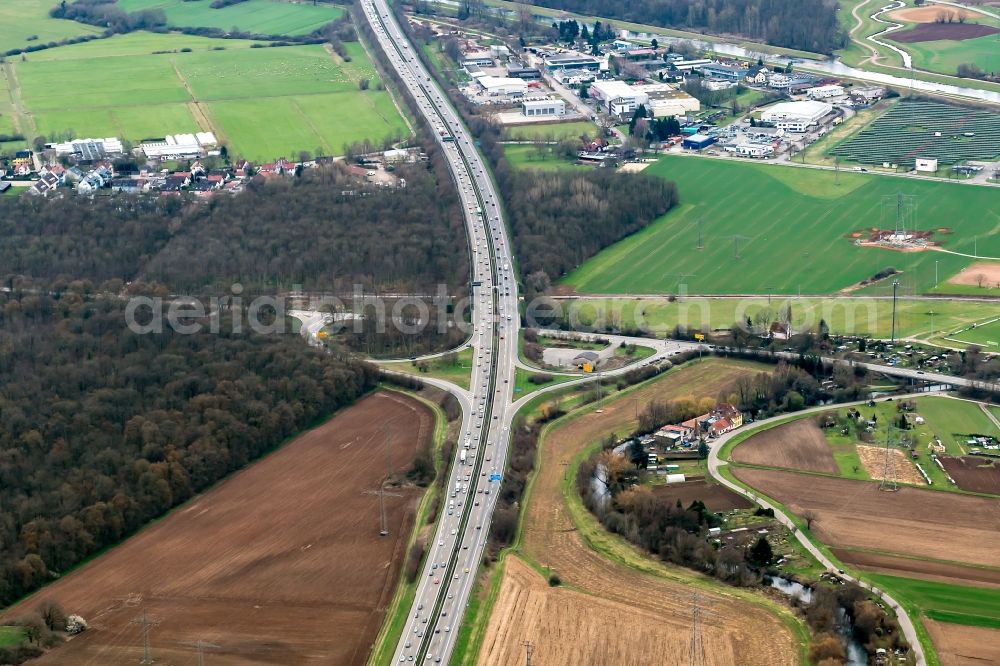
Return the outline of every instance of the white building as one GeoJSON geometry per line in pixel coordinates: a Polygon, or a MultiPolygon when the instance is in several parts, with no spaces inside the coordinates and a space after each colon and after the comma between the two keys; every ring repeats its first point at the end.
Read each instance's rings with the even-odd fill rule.
{"type": "Polygon", "coordinates": [[[541,116],[548,117],[560,117],[565,115],[566,111],[566,104],[564,100],[558,99],[543,99],[539,100],[527,100],[522,103],[522,109],[524,116],[533,118],[541,116]]]}
{"type": "Polygon", "coordinates": [[[514,96],[523,96],[527,87],[527,83],[522,79],[514,78],[487,76],[480,76],[477,81],[489,96],[501,96],[505,95],[514,96]]]}
{"type": "Polygon", "coordinates": [[[699,69],[707,65],[713,64],[713,61],[706,59],[694,59],[692,60],[678,60],[671,63],[673,69],[680,71],[689,71],[699,69]]]}
{"type": "Polygon", "coordinates": [[[826,85],[806,89],[805,94],[812,99],[826,99],[843,96],[845,94],[845,90],[842,86],[834,85],[826,85]]]}
{"type": "Polygon", "coordinates": [[[938,159],[930,158],[915,158],[915,170],[919,172],[926,172],[935,173],[938,169],[938,159]]]}
{"type": "Polygon", "coordinates": [[[590,96],[604,105],[612,115],[618,115],[634,112],[639,106],[647,103],[649,99],[647,94],[637,90],[622,81],[616,80],[597,80],[592,83],[589,90],[590,96]]]}
{"type": "Polygon", "coordinates": [[[508,47],[504,45],[490,45],[490,55],[497,58],[503,57],[504,58],[510,58],[510,51],[508,47]]]}
{"type": "Polygon", "coordinates": [[[817,101],[801,101],[780,103],[770,107],[760,115],[763,122],[774,124],[777,128],[794,132],[804,132],[809,126],[814,125],[825,116],[832,112],[833,108],[830,104],[817,101]]]}
{"type": "Polygon", "coordinates": [[[771,144],[748,143],[733,146],[726,149],[728,151],[743,157],[752,157],[754,158],[772,156],[775,150],[771,144]]]}
{"type": "Polygon", "coordinates": [[[494,63],[493,58],[489,51],[481,51],[477,52],[471,52],[463,55],[462,60],[462,66],[474,65],[484,67],[492,66],[494,63]]]}
{"type": "Polygon", "coordinates": [[[94,160],[101,159],[105,156],[123,154],[124,150],[122,142],[118,138],[110,137],[108,138],[96,138],[76,139],[66,142],[50,144],[50,147],[55,151],[57,156],[76,155],[85,160],[94,160]]]}
{"type": "Polygon", "coordinates": [[[667,84],[651,84],[653,85],[633,86],[634,91],[646,94],[647,98],[646,107],[651,112],[652,116],[658,118],[675,116],[680,117],[700,111],[700,101],[687,93],[667,84]]]}
{"type": "Polygon", "coordinates": [[[195,134],[178,134],[176,135],[168,135],[161,141],[149,141],[141,144],[143,152],[151,159],[174,159],[195,158],[201,156],[202,148],[195,134]]]}

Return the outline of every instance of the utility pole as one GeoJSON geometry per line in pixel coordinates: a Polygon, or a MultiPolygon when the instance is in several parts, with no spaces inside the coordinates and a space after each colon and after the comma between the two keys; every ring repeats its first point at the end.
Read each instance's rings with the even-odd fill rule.
{"type": "Polygon", "coordinates": [[[386,439],[387,465],[387,479],[391,477],[393,472],[392,465],[392,433],[388,425],[384,425],[383,429],[386,439]]]}
{"type": "Polygon", "coordinates": [[[534,651],[534,644],[527,640],[522,642],[522,646],[524,646],[526,654],[526,666],[532,666],[532,658],[534,651]]]}
{"type": "Polygon", "coordinates": [[[766,289],[768,293],[768,304],[770,307],[772,298],[772,293],[775,288],[774,286],[767,286],[766,289]]]}
{"type": "Polygon", "coordinates": [[[704,219],[700,217],[696,222],[698,229],[698,240],[697,249],[704,249],[703,236],[703,229],[704,219]]]}
{"type": "Polygon", "coordinates": [[[130,623],[140,625],[143,645],[143,657],[140,662],[141,666],[150,666],[154,663],[151,654],[149,638],[149,634],[151,627],[159,624],[159,621],[149,619],[144,608],[141,618],[134,618],[130,623]]]}
{"type": "Polygon", "coordinates": [[[835,186],[839,187],[840,183],[840,160],[839,155],[835,160],[835,186]]]}
{"type": "Polygon", "coordinates": [[[892,283],[893,291],[892,314],[891,337],[891,345],[894,346],[895,342],[896,320],[897,292],[899,285],[899,281],[895,279],[892,283]]]}
{"type": "Polygon", "coordinates": [[[731,237],[734,242],[734,258],[739,259],[740,257],[740,242],[750,240],[748,237],[740,235],[733,235],[731,237]]]}
{"type": "Polygon", "coordinates": [[[677,278],[678,282],[677,292],[679,296],[685,295],[687,292],[685,279],[696,276],[693,274],[675,273],[677,274],[672,274],[677,278]]]}
{"type": "Polygon", "coordinates": [[[198,640],[195,644],[197,651],[197,662],[198,666],[205,666],[204,655],[204,648],[217,648],[221,646],[202,640],[198,640]]]}
{"type": "Polygon", "coordinates": [[[938,260],[935,260],[935,288],[937,288],[939,284],[938,273],[938,260]]]}
{"type": "Polygon", "coordinates": [[[385,504],[385,496],[398,497],[403,496],[395,493],[388,493],[385,491],[384,484],[381,484],[377,490],[371,490],[363,491],[363,494],[378,496],[379,503],[380,525],[380,536],[388,536],[389,534],[385,504]]]}

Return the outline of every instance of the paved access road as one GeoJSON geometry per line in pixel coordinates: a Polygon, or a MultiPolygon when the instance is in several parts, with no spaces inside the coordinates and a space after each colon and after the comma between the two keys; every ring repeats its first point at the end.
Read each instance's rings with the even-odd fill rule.
{"type": "MultiPolygon", "coordinates": [[[[854,582],[881,598],[883,602],[895,612],[902,632],[911,646],[915,658],[916,666],[926,666],[926,658],[913,621],[902,606],[887,593],[838,569],[835,565],[811,539],[800,531],[790,517],[781,508],[756,494],[729,480],[721,474],[720,468],[728,463],[720,458],[720,452],[724,444],[733,437],[744,432],[744,429],[729,432],[713,440],[709,451],[708,468],[712,477],[722,485],[748,498],[762,507],[772,509],[777,520],[790,529],[798,541],[830,572],[845,580],[854,582]]],[[[756,422],[750,428],[756,429],[787,418],[789,414],[784,414],[756,422]]],[[[832,406],[827,405],[797,412],[795,416],[804,416],[810,413],[828,411],[832,406]]],[[[834,407],[864,404],[866,400],[857,402],[839,404],[834,407]]],[[[902,399],[929,395],[926,393],[898,397],[902,399]]]]}
{"type": "Polygon", "coordinates": [[[473,334],[471,340],[475,361],[470,392],[458,394],[464,411],[460,441],[442,502],[438,527],[427,547],[428,556],[419,577],[415,600],[394,655],[394,663],[448,663],[484,548],[505,462],[510,425],[519,321],[513,263],[507,231],[495,186],[467,128],[418,58],[385,0],[363,0],[361,6],[379,44],[417,105],[417,109],[437,135],[464,208],[473,267],[471,278],[474,287],[473,334]],[[466,461],[462,464],[458,455],[465,451],[466,461]]]}

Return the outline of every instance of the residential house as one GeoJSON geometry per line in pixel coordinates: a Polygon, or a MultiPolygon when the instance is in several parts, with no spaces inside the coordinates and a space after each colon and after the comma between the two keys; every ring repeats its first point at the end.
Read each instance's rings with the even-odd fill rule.
{"type": "Polygon", "coordinates": [[[768,80],[770,72],[766,66],[761,66],[755,65],[748,70],[745,79],[747,82],[762,85],[766,84],[768,80]]]}
{"type": "Polygon", "coordinates": [[[788,340],[791,335],[791,328],[788,323],[775,321],[771,323],[768,334],[771,339],[776,340],[788,340]]]}
{"type": "Polygon", "coordinates": [[[59,184],[58,178],[53,174],[49,172],[46,172],[33,184],[28,192],[34,195],[45,196],[50,192],[56,189],[59,184]]]}

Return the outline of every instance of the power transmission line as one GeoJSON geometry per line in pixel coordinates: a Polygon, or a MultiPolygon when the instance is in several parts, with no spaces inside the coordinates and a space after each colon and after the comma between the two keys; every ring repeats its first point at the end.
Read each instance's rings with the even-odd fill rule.
{"type": "Polygon", "coordinates": [[[522,641],[522,646],[524,646],[526,654],[526,666],[532,666],[532,659],[535,645],[528,640],[522,641]]]}
{"type": "Polygon", "coordinates": [[[144,608],[141,618],[135,618],[129,622],[133,624],[137,624],[141,626],[141,632],[143,647],[143,657],[140,663],[143,666],[151,666],[153,663],[150,646],[149,635],[151,627],[159,624],[159,620],[150,620],[144,608]]]}

